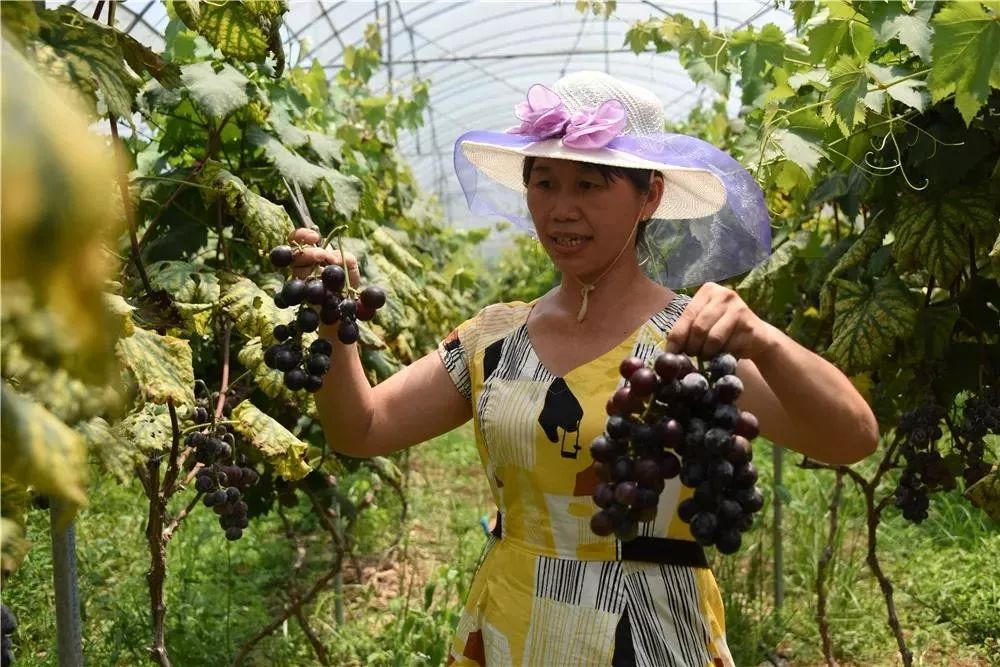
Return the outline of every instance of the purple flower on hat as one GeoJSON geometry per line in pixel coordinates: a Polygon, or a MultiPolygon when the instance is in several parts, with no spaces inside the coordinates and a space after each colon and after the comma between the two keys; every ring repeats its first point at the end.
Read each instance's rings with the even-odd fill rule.
{"type": "Polygon", "coordinates": [[[522,122],[518,128],[513,128],[507,132],[515,134],[521,134],[546,139],[562,134],[569,120],[570,115],[561,98],[554,92],[541,84],[537,84],[528,89],[527,100],[517,105],[515,109],[515,114],[522,122]]]}
{"type": "Polygon", "coordinates": [[[585,149],[598,149],[604,147],[620,134],[626,123],[626,113],[624,105],[617,100],[612,99],[603,103],[596,110],[592,108],[584,108],[572,115],[566,129],[563,144],[572,148],[585,149]]]}

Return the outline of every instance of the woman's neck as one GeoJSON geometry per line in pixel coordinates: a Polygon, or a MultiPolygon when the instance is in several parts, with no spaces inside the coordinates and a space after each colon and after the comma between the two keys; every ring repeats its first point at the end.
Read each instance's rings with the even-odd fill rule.
{"type": "MultiPolygon", "coordinates": [[[[653,281],[641,270],[636,261],[621,261],[596,282],[588,293],[586,315],[582,324],[610,318],[629,317],[632,303],[649,309],[648,302],[658,296],[667,296],[670,292],[653,281]]],[[[575,277],[564,274],[561,284],[549,294],[553,306],[568,315],[576,316],[579,312],[583,298],[582,293],[585,283],[575,277]]]]}

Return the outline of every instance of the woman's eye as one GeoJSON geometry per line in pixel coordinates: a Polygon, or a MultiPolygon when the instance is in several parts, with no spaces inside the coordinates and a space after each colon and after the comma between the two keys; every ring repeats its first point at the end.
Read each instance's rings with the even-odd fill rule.
{"type": "Polygon", "coordinates": [[[581,181],[579,185],[580,189],[585,190],[589,190],[597,188],[601,186],[597,183],[588,181],[581,181]]]}
{"type": "Polygon", "coordinates": [[[548,189],[551,185],[551,181],[542,179],[544,180],[539,180],[534,183],[535,187],[543,188],[544,189],[548,189]]]}

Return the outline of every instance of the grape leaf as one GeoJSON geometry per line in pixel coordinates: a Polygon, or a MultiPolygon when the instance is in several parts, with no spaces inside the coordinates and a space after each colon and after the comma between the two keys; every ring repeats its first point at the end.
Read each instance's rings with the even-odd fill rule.
{"type": "Polygon", "coordinates": [[[423,268],[422,263],[411,253],[402,246],[400,242],[395,239],[391,233],[381,226],[375,228],[371,236],[371,240],[373,245],[402,269],[414,269],[419,270],[423,268]]]}
{"type": "Polygon", "coordinates": [[[39,35],[40,21],[33,2],[0,2],[0,22],[3,26],[4,32],[4,38],[23,52],[26,43],[39,35]]]}
{"type": "Polygon", "coordinates": [[[964,495],[972,504],[980,508],[995,522],[1000,522],[1000,469],[995,469],[967,489],[964,495]]]}
{"type": "Polygon", "coordinates": [[[117,347],[119,359],[134,377],[145,400],[160,404],[166,403],[171,398],[176,407],[194,405],[194,375],[191,349],[189,341],[169,336],[162,336],[152,331],[136,327],[132,335],[119,341],[117,347]]]}
{"type": "Polygon", "coordinates": [[[852,375],[870,368],[892,350],[897,339],[910,335],[916,322],[917,310],[913,295],[897,277],[889,275],[881,278],[872,289],[865,285],[844,280],[836,280],[837,299],[834,309],[833,339],[825,354],[846,374],[852,375]]]}
{"type": "Polygon", "coordinates": [[[874,9],[870,20],[874,36],[878,43],[883,44],[895,38],[926,62],[930,61],[932,31],[928,23],[935,4],[927,2],[917,3],[911,12],[904,12],[902,3],[870,3],[869,7],[874,9]]]}
{"type": "Polygon", "coordinates": [[[836,278],[851,269],[866,263],[874,252],[882,247],[886,233],[885,224],[877,218],[870,222],[850,247],[841,257],[830,272],[821,289],[820,300],[820,309],[821,317],[825,319],[833,315],[834,303],[834,297],[836,290],[836,278]]]}
{"type": "Polygon", "coordinates": [[[917,363],[929,363],[941,358],[944,354],[951,340],[953,331],[961,312],[958,304],[934,305],[920,310],[912,335],[904,342],[908,352],[907,358],[917,363]]]}
{"type": "Polygon", "coordinates": [[[787,159],[798,165],[811,177],[819,163],[826,155],[820,143],[793,131],[778,129],[771,136],[772,140],[778,145],[787,159]]]}
{"type": "Polygon", "coordinates": [[[845,136],[859,123],[864,121],[865,115],[865,109],[864,100],[868,93],[868,75],[864,68],[858,65],[856,61],[846,56],[842,56],[830,70],[830,88],[828,92],[829,108],[845,136]]]}
{"type": "MultiPolygon", "coordinates": [[[[174,8],[178,16],[188,27],[197,32],[226,55],[245,61],[262,62],[266,57],[268,50],[268,36],[262,23],[246,4],[242,2],[222,1],[224,2],[184,3],[174,3],[174,8]]],[[[273,3],[279,8],[285,3],[273,3]]]]}
{"type": "Polygon", "coordinates": [[[900,80],[909,73],[906,69],[895,67],[890,68],[871,63],[867,63],[866,68],[874,80],[894,99],[919,111],[923,111],[927,106],[929,99],[929,95],[925,89],[925,82],[915,79],[900,80]]]}
{"type": "Polygon", "coordinates": [[[218,162],[211,162],[203,170],[199,177],[201,182],[212,187],[215,191],[203,192],[209,204],[216,199],[217,193],[222,193],[227,212],[243,223],[256,246],[261,249],[267,251],[276,246],[285,243],[295,228],[286,210],[281,206],[272,202],[249,189],[242,180],[220,166],[218,162]]]}
{"type": "Polygon", "coordinates": [[[800,252],[809,242],[810,234],[804,231],[796,233],[775,249],[767,259],[753,268],[741,282],[736,289],[752,308],[763,309],[773,302],[775,293],[783,276],[798,258],[800,252]]]}
{"type": "MultiPolygon", "coordinates": [[[[24,537],[24,531],[20,521],[4,516],[0,518],[0,549],[2,549],[2,556],[0,556],[0,563],[4,572],[13,572],[18,568],[31,545],[24,537]]],[[[14,483],[11,478],[0,478],[0,488],[6,492],[14,483]]],[[[15,4],[28,4],[26,3],[0,3],[0,5],[15,4]]],[[[2,505],[7,506],[6,499],[2,505]]]]}
{"type": "Polygon", "coordinates": [[[292,481],[303,478],[311,471],[311,467],[302,459],[307,449],[307,445],[296,437],[278,422],[260,410],[249,401],[243,401],[233,409],[231,419],[235,430],[241,435],[273,466],[276,473],[287,480],[292,481]]]}
{"type": "Polygon", "coordinates": [[[967,125],[971,123],[977,112],[987,100],[991,87],[1000,88],[1000,20],[996,14],[988,12],[980,2],[953,2],[944,6],[933,19],[934,33],[932,49],[932,67],[928,82],[933,102],[937,102],[954,92],[956,105],[967,125]]]}
{"type": "Polygon", "coordinates": [[[199,271],[199,267],[188,262],[165,260],[148,265],[147,272],[150,282],[155,287],[170,292],[174,300],[173,304],[198,335],[208,335],[213,309],[221,294],[219,280],[215,273],[199,271]]]}
{"type": "Polygon", "coordinates": [[[221,70],[216,72],[211,62],[199,62],[183,66],[181,78],[191,97],[198,106],[214,118],[221,119],[230,113],[248,104],[250,100],[247,89],[250,82],[244,75],[227,63],[223,65],[221,70]]]}
{"type": "Polygon", "coordinates": [[[226,273],[222,278],[219,305],[235,322],[236,329],[247,338],[261,337],[268,345],[275,342],[272,332],[275,325],[281,323],[287,323],[293,319],[293,310],[281,309],[274,305],[273,296],[267,293],[250,279],[226,273]]]}
{"type": "Polygon", "coordinates": [[[146,71],[166,89],[175,89],[182,85],[180,68],[176,64],[165,60],[159,55],[127,34],[119,31],[114,34],[119,41],[124,59],[137,74],[146,71]]]}
{"type": "Polygon", "coordinates": [[[741,76],[746,83],[755,78],[763,78],[768,66],[779,67],[784,63],[785,34],[778,26],[768,23],[763,26],[759,32],[754,32],[753,26],[733,34],[733,41],[737,51],[742,50],[741,61],[741,76]]]}
{"type": "Polygon", "coordinates": [[[109,111],[131,123],[132,103],[142,81],[126,67],[117,31],[107,27],[85,16],[71,7],[64,6],[54,10],[47,10],[40,13],[41,25],[39,36],[52,50],[59,64],[52,70],[62,72],[66,80],[72,82],[93,103],[96,115],[96,98],[93,85],[95,80],[109,111]]]}
{"type": "Polygon", "coordinates": [[[0,453],[2,457],[4,474],[26,485],[32,486],[40,493],[60,499],[62,510],[57,518],[58,527],[63,527],[72,519],[79,507],[86,504],[87,471],[85,445],[80,435],[38,404],[17,392],[4,381],[0,387],[0,453]]]}
{"type": "Polygon", "coordinates": [[[866,60],[875,47],[875,39],[870,26],[859,20],[858,12],[850,3],[843,0],[830,0],[822,11],[811,18],[807,24],[806,41],[809,49],[810,59],[813,64],[825,63],[828,67],[832,65],[838,56],[866,60]]]}
{"type": "Polygon", "coordinates": [[[894,233],[893,255],[901,269],[927,270],[932,273],[941,284],[950,284],[956,274],[968,261],[968,235],[979,231],[979,226],[995,230],[996,216],[987,195],[961,190],[949,192],[946,197],[930,199],[909,195],[901,197],[894,233]]]}

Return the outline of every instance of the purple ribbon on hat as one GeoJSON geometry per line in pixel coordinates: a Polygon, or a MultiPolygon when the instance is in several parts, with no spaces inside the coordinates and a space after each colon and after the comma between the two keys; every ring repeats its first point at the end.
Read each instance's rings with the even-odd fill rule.
{"type": "Polygon", "coordinates": [[[598,107],[585,107],[571,114],[557,93],[540,84],[535,84],[528,91],[526,101],[515,106],[515,114],[522,124],[518,127],[509,129],[507,133],[526,135],[541,140],[562,137],[562,143],[568,147],[587,150],[603,148],[620,134],[626,123],[626,114],[624,106],[620,101],[614,99],[606,101],[598,107]]]}

